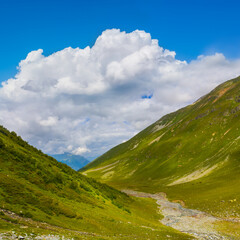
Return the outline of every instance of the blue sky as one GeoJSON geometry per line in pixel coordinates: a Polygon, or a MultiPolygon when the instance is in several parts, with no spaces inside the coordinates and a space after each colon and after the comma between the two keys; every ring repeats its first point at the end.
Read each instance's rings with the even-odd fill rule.
{"type": "Polygon", "coordinates": [[[219,84],[240,75],[240,34],[239,1],[227,0],[144,0],[91,0],[86,1],[76,0],[0,0],[0,82],[8,80],[0,88],[0,124],[20,135],[31,144],[50,154],[69,152],[93,159],[120,143],[128,139],[166,114],[189,104],[210,91],[219,84]],[[20,69],[16,69],[21,60],[20,69]]]}
{"type": "Polygon", "coordinates": [[[229,58],[236,58],[240,56],[240,20],[239,16],[240,2],[236,0],[156,0],[130,0],[90,0],[86,1],[74,0],[0,0],[0,81],[13,77],[16,72],[16,67],[20,60],[24,59],[29,52],[41,48],[44,50],[44,54],[48,55],[69,46],[82,48],[89,45],[92,46],[99,35],[106,29],[117,28],[129,32],[139,29],[151,33],[152,37],[159,40],[159,45],[176,52],[178,59],[190,61],[200,54],[210,54],[216,52],[220,52],[229,58]]]}

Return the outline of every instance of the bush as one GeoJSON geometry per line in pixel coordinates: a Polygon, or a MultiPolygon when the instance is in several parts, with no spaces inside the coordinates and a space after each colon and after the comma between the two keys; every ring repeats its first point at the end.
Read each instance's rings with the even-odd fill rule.
{"type": "Polygon", "coordinates": [[[0,137],[0,148],[4,148],[5,146],[5,145],[2,139],[0,137]]]}
{"type": "Polygon", "coordinates": [[[55,178],[56,182],[62,184],[63,182],[63,177],[61,173],[59,172],[57,172],[55,178]]]}
{"type": "Polygon", "coordinates": [[[69,186],[71,189],[76,190],[78,187],[78,183],[74,181],[71,181],[70,185],[69,186]]]}
{"type": "Polygon", "coordinates": [[[28,218],[32,218],[34,216],[29,212],[26,212],[18,214],[22,217],[28,218]]]}

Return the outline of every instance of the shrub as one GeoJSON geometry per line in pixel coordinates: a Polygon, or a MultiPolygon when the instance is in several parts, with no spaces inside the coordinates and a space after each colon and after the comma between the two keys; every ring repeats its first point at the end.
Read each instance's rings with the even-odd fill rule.
{"type": "Polygon", "coordinates": [[[63,182],[63,177],[61,173],[59,172],[57,172],[55,178],[56,182],[62,184],[63,182]]]}
{"type": "Polygon", "coordinates": [[[0,137],[0,148],[4,148],[5,146],[5,145],[2,139],[0,137]]]}
{"type": "Polygon", "coordinates": [[[78,187],[78,183],[74,181],[71,181],[70,185],[69,186],[71,189],[76,190],[78,187]]]}

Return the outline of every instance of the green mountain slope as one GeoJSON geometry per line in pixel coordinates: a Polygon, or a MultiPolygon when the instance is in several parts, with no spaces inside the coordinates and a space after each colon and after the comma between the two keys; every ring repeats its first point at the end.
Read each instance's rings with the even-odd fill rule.
{"type": "Polygon", "coordinates": [[[169,198],[173,200],[183,200],[187,207],[198,209],[208,212],[221,217],[240,217],[240,96],[240,79],[239,77],[222,84],[193,104],[165,116],[138,134],[128,141],[115,147],[82,169],[81,171],[86,175],[107,183],[120,189],[125,188],[133,189],[148,192],[166,192],[169,198]]]}
{"type": "Polygon", "coordinates": [[[46,155],[28,144],[13,132],[10,133],[7,129],[0,127],[0,232],[3,231],[13,230],[19,232],[38,233],[42,233],[46,234],[50,231],[71,236],[79,237],[81,239],[111,239],[115,238],[120,239],[125,236],[123,239],[145,239],[149,237],[156,240],[158,236],[171,236],[175,239],[189,239],[188,236],[160,224],[158,220],[161,216],[157,212],[157,205],[153,200],[133,198],[106,185],[84,176],[75,171],[66,165],[58,162],[53,158],[46,155]],[[151,230],[154,227],[155,231],[151,230]]]}

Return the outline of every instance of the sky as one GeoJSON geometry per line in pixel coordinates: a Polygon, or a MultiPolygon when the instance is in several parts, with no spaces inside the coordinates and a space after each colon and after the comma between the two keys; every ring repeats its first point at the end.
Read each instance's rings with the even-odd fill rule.
{"type": "Polygon", "coordinates": [[[48,153],[72,152],[93,159],[117,144],[126,140],[165,114],[192,102],[222,82],[240,75],[240,36],[239,1],[213,0],[176,0],[122,1],[92,0],[86,1],[62,0],[54,1],[0,0],[0,83],[0,124],[15,131],[30,143],[48,153]]]}
{"type": "Polygon", "coordinates": [[[151,33],[152,38],[160,40],[160,45],[177,53],[177,57],[182,60],[190,60],[202,54],[220,52],[231,58],[235,58],[240,56],[240,47],[239,16],[240,2],[236,0],[150,0],[100,0],[90,0],[86,1],[78,0],[4,0],[0,0],[0,52],[1,56],[0,63],[0,82],[16,74],[16,67],[20,61],[25,58],[30,51],[40,49],[44,49],[44,53],[47,55],[70,46],[83,48],[87,46],[92,46],[99,35],[106,29],[118,28],[127,32],[133,31],[137,29],[151,33]]]}

